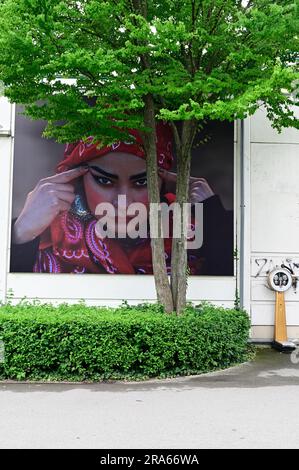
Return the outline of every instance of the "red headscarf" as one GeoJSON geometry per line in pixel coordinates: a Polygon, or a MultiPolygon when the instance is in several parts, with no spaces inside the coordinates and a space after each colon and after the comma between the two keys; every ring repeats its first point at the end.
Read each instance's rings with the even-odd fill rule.
{"type": "MultiPolygon", "coordinates": [[[[82,141],[72,144],[68,144],[65,149],[64,158],[57,166],[57,171],[60,172],[73,168],[75,166],[102,156],[110,152],[123,152],[132,154],[144,159],[145,159],[145,154],[142,139],[140,133],[136,130],[131,129],[128,133],[135,138],[135,142],[131,143],[127,142],[118,142],[110,146],[100,147],[99,143],[92,143],[94,137],[89,137],[86,142],[82,141]]],[[[167,170],[171,168],[173,161],[172,136],[172,132],[169,124],[161,121],[156,125],[156,140],[157,158],[158,166],[167,170]]]]}
{"type": "MultiPolygon", "coordinates": [[[[97,220],[93,217],[86,222],[70,212],[66,211],[59,214],[52,223],[50,227],[50,243],[41,243],[34,269],[35,272],[69,273],[74,273],[149,274],[153,274],[150,238],[137,239],[135,243],[124,249],[116,239],[107,238],[101,239],[96,235],[95,228],[97,220]]],[[[135,130],[130,130],[130,134],[135,137],[135,143],[121,142],[102,148],[97,144],[92,143],[92,136],[85,142],[81,141],[74,144],[68,144],[65,149],[64,158],[57,167],[57,171],[61,172],[104,155],[110,152],[121,152],[130,153],[145,159],[145,154],[140,133],[135,130]]],[[[156,127],[157,142],[156,140],[158,166],[167,170],[171,168],[173,160],[172,145],[172,134],[170,126],[160,121],[156,127]]],[[[164,241],[166,265],[169,272],[171,261],[171,249],[172,239],[167,237],[164,241]]],[[[197,274],[202,264],[202,259],[195,257],[188,263],[192,274],[197,274]]],[[[175,194],[167,193],[163,197],[169,204],[175,200],[175,194]]]]}

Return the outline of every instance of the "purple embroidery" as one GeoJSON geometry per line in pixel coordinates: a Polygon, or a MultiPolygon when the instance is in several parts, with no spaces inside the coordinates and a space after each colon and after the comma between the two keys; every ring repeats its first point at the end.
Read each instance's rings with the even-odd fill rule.
{"type": "Polygon", "coordinates": [[[66,212],[61,215],[61,224],[66,237],[67,241],[72,244],[76,244],[82,239],[83,235],[83,228],[81,222],[75,218],[70,218],[68,212],[66,212]]]}
{"type": "Polygon", "coordinates": [[[107,245],[101,239],[97,237],[95,233],[95,229],[96,221],[92,220],[88,225],[86,229],[86,242],[91,251],[94,256],[96,261],[101,263],[108,273],[113,273],[117,272],[117,268],[113,265],[107,245]]]}
{"type": "Polygon", "coordinates": [[[59,262],[56,257],[52,252],[52,251],[46,249],[38,252],[38,258],[33,268],[33,272],[44,273],[44,272],[51,273],[60,273],[61,271],[61,267],[59,262]]]}

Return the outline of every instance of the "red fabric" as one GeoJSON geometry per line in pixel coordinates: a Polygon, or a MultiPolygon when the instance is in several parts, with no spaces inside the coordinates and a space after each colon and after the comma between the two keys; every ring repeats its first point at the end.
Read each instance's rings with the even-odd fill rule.
{"type": "MultiPolygon", "coordinates": [[[[85,142],[81,141],[73,144],[68,144],[65,149],[64,158],[57,166],[57,171],[62,172],[72,168],[77,165],[94,159],[104,155],[110,152],[124,152],[133,154],[141,158],[145,158],[145,154],[142,141],[140,134],[137,130],[130,130],[129,133],[137,139],[134,143],[118,142],[110,146],[99,148],[99,143],[92,144],[92,136],[85,142]]],[[[169,124],[160,121],[156,127],[156,138],[157,158],[158,166],[167,170],[171,168],[173,162],[172,141],[172,132],[169,124]]]]}
{"type": "MultiPolygon", "coordinates": [[[[97,236],[95,230],[96,220],[95,218],[84,224],[84,222],[70,212],[65,211],[58,215],[51,225],[51,235],[52,245],[39,250],[38,257],[34,267],[34,272],[61,273],[93,273],[98,274],[102,273],[117,274],[153,274],[150,238],[140,239],[125,248],[115,239],[108,238],[102,239],[97,236]]],[[[191,256],[188,262],[191,274],[200,274],[204,259],[197,256],[191,256]]],[[[167,270],[170,274],[171,262],[171,253],[172,237],[164,238],[165,257],[167,270]]]]}

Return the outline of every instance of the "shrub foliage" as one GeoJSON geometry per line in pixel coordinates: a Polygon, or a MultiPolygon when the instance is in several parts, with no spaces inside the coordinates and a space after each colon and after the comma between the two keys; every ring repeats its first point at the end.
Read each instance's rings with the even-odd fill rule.
{"type": "Polygon", "coordinates": [[[249,325],[249,318],[245,312],[202,304],[195,307],[189,306],[182,315],[178,316],[165,314],[159,305],[142,304],[137,306],[124,305],[118,308],[89,307],[81,303],[74,305],[61,304],[57,307],[50,304],[32,304],[24,302],[14,306],[9,304],[0,306],[0,338],[4,351],[4,356],[0,362],[0,378],[22,380],[95,380],[129,378],[134,379],[201,373],[229,366],[246,360],[249,325]]]}

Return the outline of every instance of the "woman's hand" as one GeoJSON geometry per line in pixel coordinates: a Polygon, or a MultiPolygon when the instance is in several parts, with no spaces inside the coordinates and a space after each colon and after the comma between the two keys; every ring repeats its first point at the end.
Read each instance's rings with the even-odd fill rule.
{"type": "Polygon", "coordinates": [[[190,177],[189,184],[189,202],[192,203],[198,203],[202,202],[210,197],[214,195],[214,193],[206,180],[207,179],[202,178],[190,177]]]}
{"type": "MultiPolygon", "coordinates": [[[[189,177],[189,203],[195,203],[202,202],[215,194],[206,180],[203,178],[193,177],[189,177]]],[[[168,170],[159,169],[158,173],[164,181],[166,185],[166,192],[171,192],[175,193],[176,189],[176,184],[177,176],[175,173],[167,171],[168,170]]]]}
{"type": "Polygon", "coordinates": [[[52,222],[59,212],[69,210],[75,198],[74,187],[70,182],[86,173],[88,169],[80,167],[63,172],[40,180],[36,186],[28,195],[21,213],[14,224],[13,233],[13,243],[18,244],[22,244],[31,241],[43,232],[52,222]]]}

